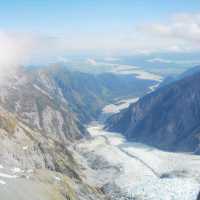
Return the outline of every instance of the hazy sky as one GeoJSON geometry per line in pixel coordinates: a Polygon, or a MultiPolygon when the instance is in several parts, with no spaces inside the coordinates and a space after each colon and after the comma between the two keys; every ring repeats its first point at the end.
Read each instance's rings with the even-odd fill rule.
{"type": "Polygon", "coordinates": [[[73,33],[73,34],[94,32],[95,33],[101,32],[105,33],[116,34],[116,31],[125,32],[130,30],[137,24],[157,21],[158,22],[167,19],[172,15],[182,13],[191,13],[200,11],[200,2],[197,0],[7,0],[0,2],[0,26],[1,28],[13,31],[29,31],[53,34],[58,34],[73,33]]]}
{"type": "Polygon", "coordinates": [[[130,54],[158,52],[186,52],[199,51],[200,47],[200,0],[103,0],[10,0],[0,2],[0,40],[1,44],[0,51],[0,60],[7,61],[7,57],[10,62],[21,62],[34,56],[53,57],[63,56],[66,52],[75,51],[94,51],[107,52],[111,54],[115,54],[126,53],[130,54]],[[7,56],[9,53],[13,54],[7,56]]]}

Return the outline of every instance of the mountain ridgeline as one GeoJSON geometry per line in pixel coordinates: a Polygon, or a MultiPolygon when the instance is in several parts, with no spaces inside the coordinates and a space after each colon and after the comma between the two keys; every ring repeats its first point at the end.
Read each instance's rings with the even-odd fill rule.
{"type": "Polygon", "coordinates": [[[160,88],[156,91],[145,96],[136,103],[131,105],[128,109],[124,110],[120,113],[113,116],[107,122],[106,128],[113,131],[121,132],[126,136],[128,140],[140,142],[150,145],[152,145],[165,150],[176,151],[182,151],[200,153],[200,77],[200,71],[195,73],[185,73],[183,78],[160,88]]]}
{"type": "Polygon", "coordinates": [[[129,95],[135,95],[139,96],[147,90],[148,86],[154,83],[154,81],[142,81],[137,79],[132,76],[121,76],[110,74],[95,75],[78,72],[72,72],[61,67],[50,67],[49,68],[22,70],[18,71],[17,74],[9,79],[9,85],[7,81],[1,88],[0,104],[3,108],[13,113],[32,128],[44,131],[44,133],[58,136],[63,139],[77,139],[87,134],[83,124],[87,123],[93,120],[97,117],[103,106],[118,97],[126,97],[129,95]]]}
{"type": "Polygon", "coordinates": [[[9,74],[0,84],[0,145],[2,148],[0,156],[0,172],[1,176],[0,185],[5,185],[5,187],[0,187],[0,196],[5,200],[33,200],[37,199],[50,200],[104,200],[108,199],[106,194],[101,189],[102,185],[97,185],[89,180],[96,176],[96,171],[86,164],[84,158],[77,153],[73,145],[82,138],[90,138],[89,134],[86,129],[85,124],[96,119],[103,106],[116,98],[132,96],[139,96],[148,91],[149,86],[155,83],[154,81],[146,81],[137,79],[132,76],[126,75],[101,74],[95,75],[67,70],[62,67],[47,67],[45,68],[21,68],[9,74]],[[29,196],[25,195],[25,190],[29,196]]]}

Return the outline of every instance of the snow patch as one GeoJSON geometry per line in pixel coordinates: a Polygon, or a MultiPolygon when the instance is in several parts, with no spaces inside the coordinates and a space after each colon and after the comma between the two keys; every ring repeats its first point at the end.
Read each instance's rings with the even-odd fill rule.
{"type": "Polygon", "coordinates": [[[159,87],[160,83],[156,83],[158,84],[155,84],[149,87],[150,91],[149,90],[148,94],[152,92],[153,92],[159,87]]]}
{"type": "Polygon", "coordinates": [[[1,185],[5,185],[7,183],[5,181],[1,180],[0,179],[0,183],[1,185]]]}
{"type": "Polygon", "coordinates": [[[29,169],[28,171],[27,169],[27,173],[33,173],[33,169],[29,169]]]}
{"type": "Polygon", "coordinates": [[[61,181],[61,178],[57,176],[54,176],[54,179],[58,181],[61,181]]]}
{"type": "Polygon", "coordinates": [[[39,91],[46,96],[48,96],[51,100],[51,98],[47,92],[38,86],[39,85],[34,84],[33,87],[39,91]]]}
{"type": "Polygon", "coordinates": [[[14,173],[20,173],[24,171],[19,168],[14,168],[10,170],[14,173]]]}
{"type": "Polygon", "coordinates": [[[0,177],[12,179],[13,178],[17,178],[17,176],[15,175],[11,175],[3,173],[0,173],[0,177]]]}
{"type": "Polygon", "coordinates": [[[114,104],[110,104],[104,107],[103,109],[103,113],[106,113],[104,114],[109,113],[114,114],[118,113],[122,110],[128,108],[130,104],[135,103],[140,99],[137,97],[135,98],[133,98],[122,100],[119,101],[114,104]]]}
{"type": "Polygon", "coordinates": [[[22,148],[23,150],[27,150],[28,148],[28,146],[23,146],[22,148]]]}

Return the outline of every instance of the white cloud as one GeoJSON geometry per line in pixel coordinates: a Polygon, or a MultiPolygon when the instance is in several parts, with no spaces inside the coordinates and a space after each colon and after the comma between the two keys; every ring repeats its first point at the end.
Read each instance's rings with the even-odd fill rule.
{"type": "Polygon", "coordinates": [[[0,82],[2,82],[8,75],[13,74],[18,67],[28,64],[38,64],[58,61],[58,60],[65,52],[66,45],[63,45],[62,40],[57,38],[39,35],[40,34],[24,33],[8,32],[0,30],[0,82]]]}
{"type": "Polygon", "coordinates": [[[167,64],[181,64],[179,65],[186,64],[190,64],[194,65],[196,64],[200,64],[200,60],[172,60],[160,58],[153,58],[146,61],[152,63],[167,64]]]}
{"type": "Polygon", "coordinates": [[[107,57],[103,59],[105,60],[103,61],[112,62],[120,61],[120,58],[111,57],[107,57]]]}
{"type": "Polygon", "coordinates": [[[27,37],[15,34],[3,32],[0,32],[0,68],[3,68],[12,65],[16,65],[20,64],[25,61],[26,57],[33,45],[32,41],[27,37]]]}
{"type": "Polygon", "coordinates": [[[66,46],[64,45],[63,44],[61,39],[52,37],[45,36],[29,33],[20,33],[12,32],[0,31],[0,74],[6,73],[10,70],[21,65],[32,63],[52,61],[54,61],[62,56],[65,52],[66,46]]]}
{"type": "MultiPolygon", "coordinates": [[[[134,30],[127,32],[122,30],[119,34],[114,34],[108,33],[103,34],[99,33],[81,35],[77,33],[77,35],[64,35],[61,37],[51,37],[44,35],[40,35],[29,33],[13,33],[2,31],[0,31],[0,73],[10,70],[10,66],[16,66],[29,63],[44,63],[52,61],[53,62],[59,60],[65,60],[65,56],[67,52],[87,51],[92,52],[104,52],[104,55],[110,55],[104,59],[109,62],[116,61],[115,54],[146,54],[154,52],[191,52],[200,51],[200,14],[177,14],[167,21],[162,23],[152,23],[135,27],[134,30]]],[[[159,58],[154,58],[149,62],[155,62],[170,63],[170,60],[166,60],[159,58]]],[[[92,65],[96,65],[96,61],[93,59],[88,59],[87,62],[92,65]]]]}
{"type": "Polygon", "coordinates": [[[155,23],[144,25],[139,27],[139,32],[144,39],[147,43],[147,48],[153,51],[161,51],[180,52],[184,52],[199,51],[200,49],[200,14],[177,14],[179,15],[174,15],[168,22],[164,23],[155,23]]]}
{"type": "Polygon", "coordinates": [[[163,63],[168,64],[174,62],[172,61],[167,59],[157,58],[151,58],[153,59],[149,59],[148,62],[153,63],[163,63]]]}
{"type": "Polygon", "coordinates": [[[13,73],[14,70],[19,66],[25,63],[29,60],[31,52],[35,45],[34,41],[27,35],[14,33],[10,33],[2,31],[0,31],[0,81],[2,81],[4,77],[8,75],[13,73]]]}
{"type": "Polygon", "coordinates": [[[141,24],[135,27],[133,27],[131,31],[121,30],[120,29],[119,34],[107,32],[103,34],[99,33],[80,35],[71,36],[69,40],[66,35],[63,39],[63,45],[65,45],[69,51],[71,50],[78,51],[80,50],[93,52],[98,51],[103,52],[111,57],[115,57],[118,54],[149,54],[155,52],[187,52],[200,51],[200,14],[178,14],[171,16],[168,20],[158,23],[153,22],[146,24],[141,24]]]}

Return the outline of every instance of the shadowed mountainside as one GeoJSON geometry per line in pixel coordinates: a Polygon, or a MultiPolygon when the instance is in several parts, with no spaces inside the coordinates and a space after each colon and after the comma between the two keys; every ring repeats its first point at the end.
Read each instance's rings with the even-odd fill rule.
{"type": "Polygon", "coordinates": [[[158,147],[165,150],[178,151],[191,151],[199,154],[199,151],[200,115],[200,73],[197,73],[165,86],[150,94],[142,98],[136,103],[131,105],[128,109],[124,110],[120,113],[113,116],[107,122],[107,129],[114,131],[122,132],[128,139],[144,143],[158,147]]]}

